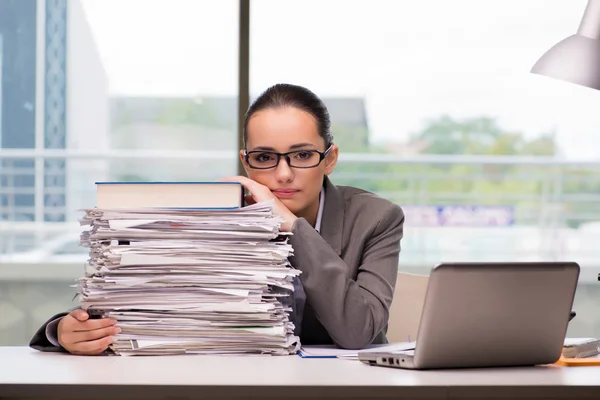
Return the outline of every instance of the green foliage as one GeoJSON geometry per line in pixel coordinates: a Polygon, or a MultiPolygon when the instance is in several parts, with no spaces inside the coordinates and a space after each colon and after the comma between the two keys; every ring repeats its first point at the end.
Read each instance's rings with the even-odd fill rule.
{"type": "MultiPolygon", "coordinates": [[[[600,212],[600,205],[590,202],[584,204],[580,201],[561,200],[560,194],[600,193],[600,182],[592,177],[590,172],[569,170],[565,171],[553,166],[502,163],[476,164],[461,163],[427,164],[370,164],[359,162],[339,165],[335,176],[336,182],[360,187],[380,194],[401,204],[451,204],[512,205],[516,208],[517,223],[536,224],[545,217],[540,209],[541,203],[551,207],[556,215],[561,214],[562,223],[574,227],[587,220],[596,219],[600,212]]],[[[422,130],[411,135],[409,145],[422,144],[424,154],[451,155],[522,156],[555,156],[558,151],[554,132],[547,132],[535,138],[526,138],[522,132],[503,129],[494,118],[485,116],[472,118],[457,119],[445,115],[427,121],[422,130]]],[[[389,153],[384,147],[377,149],[377,153],[389,153]]]]}
{"type": "Polygon", "coordinates": [[[454,119],[446,114],[436,119],[428,120],[423,130],[410,136],[412,142],[423,142],[428,145],[423,153],[432,154],[461,155],[526,155],[549,156],[556,154],[556,146],[554,140],[554,133],[550,132],[532,140],[526,140],[521,132],[509,131],[502,128],[495,119],[487,116],[461,119],[454,119]]]}

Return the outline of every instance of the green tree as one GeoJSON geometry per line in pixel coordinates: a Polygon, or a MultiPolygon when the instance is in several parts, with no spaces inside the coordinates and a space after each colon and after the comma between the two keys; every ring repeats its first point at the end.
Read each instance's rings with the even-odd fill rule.
{"type": "MultiPolygon", "coordinates": [[[[558,210],[572,211],[582,205],[568,202],[562,203],[552,195],[557,190],[569,193],[600,193],[600,185],[580,182],[587,178],[573,182],[567,179],[557,180],[558,169],[539,165],[515,165],[510,163],[470,164],[465,163],[447,164],[375,164],[359,162],[343,165],[336,173],[336,182],[353,185],[378,193],[402,204],[466,204],[511,205],[516,208],[518,223],[538,223],[540,215],[540,200],[547,203],[555,201],[561,204],[552,204],[558,210]]],[[[555,156],[558,151],[554,131],[544,133],[535,138],[526,138],[522,132],[503,128],[494,118],[487,116],[460,119],[444,115],[427,121],[422,129],[410,136],[411,144],[424,144],[423,154],[457,155],[522,156],[555,156]]],[[[370,146],[362,152],[387,153],[386,146],[376,149],[370,146]]],[[[600,210],[599,206],[590,211],[596,213],[600,210]]],[[[569,176],[575,176],[569,171],[562,171],[569,176]]],[[[572,227],[576,222],[570,221],[572,227]]]]}
{"type": "MultiPolygon", "coordinates": [[[[469,204],[475,201],[479,204],[509,204],[516,207],[520,221],[528,223],[535,220],[534,214],[530,210],[534,210],[539,203],[542,192],[547,189],[547,173],[542,166],[532,165],[494,164],[458,164],[452,165],[439,165],[428,168],[431,175],[427,189],[438,202],[444,200],[455,203],[469,204]]],[[[557,148],[552,131],[533,139],[526,139],[522,132],[504,129],[495,119],[487,116],[459,119],[445,115],[436,119],[430,120],[421,132],[414,134],[411,139],[426,144],[425,153],[438,154],[509,156],[551,156],[556,154],[557,148]]]]}
{"type": "Polygon", "coordinates": [[[428,120],[424,128],[420,131],[411,135],[411,141],[424,142],[427,146],[423,153],[432,154],[459,155],[533,155],[548,156],[556,154],[556,145],[554,139],[554,132],[547,133],[529,141],[525,139],[522,133],[503,129],[494,118],[486,116],[459,119],[455,119],[447,115],[444,115],[435,119],[428,120]]]}

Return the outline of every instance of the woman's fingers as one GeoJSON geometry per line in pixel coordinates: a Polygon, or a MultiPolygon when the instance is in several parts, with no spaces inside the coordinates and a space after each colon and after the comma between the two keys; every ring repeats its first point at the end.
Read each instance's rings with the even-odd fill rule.
{"type": "Polygon", "coordinates": [[[251,196],[255,202],[259,202],[271,200],[275,197],[272,193],[270,189],[263,185],[257,182],[246,177],[240,176],[234,176],[230,177],[224,178],[220,181],[229,182],[238,182],[242,184],[251,194],[251,196]]]}
{"type": "Polygon", "coordinates": [[[109,336],[115,335],[121,332],[121,328],[113,326],[109,326],[109,327],[87,331],[73,332],[71,336],[71,341],[76,344],[78,343],[97,340],[109,336]]]}
{"type": "Polygon", "coordinates": [[[221,181],[228,182],[240,182],[251,194],[245,196],[245,200],[248,205],[260,202],[271,200],[275,200],[275,213],[284,219],[284,221],[280,227],[281,231],[291,231],[293,223],[297,218],[271,191],[269,188],[261,184],[246,177],[240,176],[233,176],[221,179],[221,181]]]}
{"type": "Polygon", "coordinates": [[[115,342],[115,338],[112,336],[106,336],[96,340],[81,342],[74,344],[71,350],[69,350],[72,354],[83,355],[99,355],[107,349],[109,345],[115,342]]]}

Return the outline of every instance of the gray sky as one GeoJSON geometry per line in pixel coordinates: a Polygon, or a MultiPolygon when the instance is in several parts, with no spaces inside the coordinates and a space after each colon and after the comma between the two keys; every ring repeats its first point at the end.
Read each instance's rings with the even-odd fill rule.
{"type": "MultiPolygon", "coordinates": [[[[251,91],[256,94],[271,84],[283,81],[305,85],[321,96],[364,96],[374,139],[401,140],[422,126],[424,119],[446,113],[456,116],[490,115],[498,117],[503,126],[524,131],[530,137],[555,127],[567,159],[598,158],[595,146],[600,134],[600,92],[533,75],[528,72],[539,56],[555,43],[576,31],[585,6],[585,0],[313,0],[253,0],[251,12],[251,91]]],[[[202,1],[198,0],[82,0],[108,76],[112,93],[135,95],[235,95],[237,84],[237,0],[202,1]]]]}

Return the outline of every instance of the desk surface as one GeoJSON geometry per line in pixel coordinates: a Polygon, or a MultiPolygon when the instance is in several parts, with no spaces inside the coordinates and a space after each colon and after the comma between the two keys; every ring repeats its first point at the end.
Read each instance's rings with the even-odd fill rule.
{"type": "Polygon", "coordinates": [[[600,367],[574,367],[542,366],[526,368],[507,368],[419,371],[367,366],[357,361],[337,359],[303,359],[297,356],[271,357],[267,356],[243,357],[215,356],[103,357],[86,357],[55,353],[43,353],[24,347],[0,347],[0,398],[167,398],[237,398],[397,398],[423,398],[434,399],[457,398],[546,398],[550,399],[577,398],[600,398],[600,367]]]}

